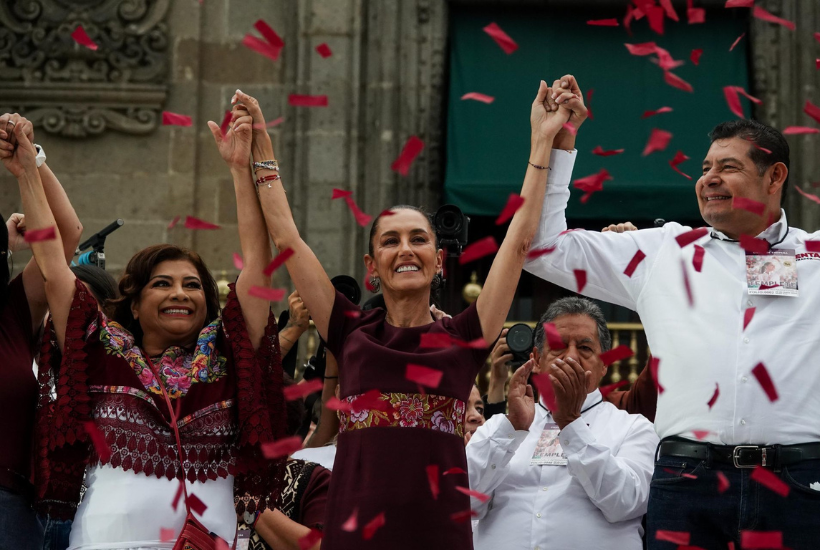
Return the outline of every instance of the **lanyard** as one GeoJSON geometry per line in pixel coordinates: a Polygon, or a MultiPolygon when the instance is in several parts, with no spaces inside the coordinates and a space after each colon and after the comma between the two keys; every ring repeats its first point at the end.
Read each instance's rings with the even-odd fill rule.
{"type": "MultiPolygon", "coordinates": [[[[769,250],[771,250],[776,246],[780,244],[785,240],[789,233],[791,227],[787,227],[787,231],[781,239],[774,243],[769,243],[769,250]]],[[[713,239],[719,240],[727,242],[737,243],[740,241],[736,240],[727,238],[723,239],[715,235],[713,231],[710,232],[710,237],[713,239]]]]}
{"type": "MultiPolygon", "coordinates": [[[[599,405],[603,402],[603,397],[602,399],[586,408],[582,410],[581,410],[580,414],[582,415],[586,412],[595,407],[599,405]]],[[[539,401],[539,406],[545,410],[552,417],[552,413],[539,401]]]]}

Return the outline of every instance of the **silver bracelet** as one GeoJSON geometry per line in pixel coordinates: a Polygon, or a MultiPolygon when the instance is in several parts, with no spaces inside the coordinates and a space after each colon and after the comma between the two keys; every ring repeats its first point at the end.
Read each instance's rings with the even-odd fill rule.
{"type": "Polygon", "coordinates": [[[258,170],[264,169],[274,171],[279,171],[279,166],[276,160],[267,161],[253,162],[254,173],[260,171],[258,170]]]}

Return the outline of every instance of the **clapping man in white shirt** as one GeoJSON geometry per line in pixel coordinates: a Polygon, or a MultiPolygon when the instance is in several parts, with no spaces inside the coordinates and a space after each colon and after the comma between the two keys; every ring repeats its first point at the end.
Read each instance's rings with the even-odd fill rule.
{"type": "Polygon", "coordinates": [[[471,489],[490,495],[490,500],[484,503],[473,497],[472,504],[479,517],[475,546],[477,550],[503,549],[599,549],[638,550],[642,548],[641,518],[646,511],[654,454],[658,440],[651,423],[641,415],[629,414],[604,401],[598,386],[607,369],[598,355],[610,349],[611,340],[603,314],[598,306],[585,298],[571,297],[555,301],[541,318],[535,331],[534,358],[516,371],[510,382],[508,414],[494,416],[474,434],[466,449],[471,489]],[[534,403],[533,390],[527,383],[529,373],[548,373],[555,397],[555,410],[549,410],[544,402],[534,403]],[[552,349],[544,340],[544,323],[553,323],[565,346],[552,349]]]}
{"type": "MultiPolygon", "coordinates": [[[[789,145],[779,131],[754,121],[736,120],[714,127],[701,174],[692,189],[707,227],[696,230],[676,223],[627,233],[568,232],[565,217],[574,152],[554,151],[540,226],[531,247],[555,249],[529,261],[524,268],[537,276],[577,291],[576,270],[587,275],[582,294],[621,305],[639,312],[654,357],[660,394],[654,426],[661,439],[651,488],[647,525],[649,550],[675,549],[681,544],[706,548],[761,547],[818,548],[817,530],[820,507],[820,334],[820,256],[815,251],[820,235],[789,226],[782,205],[789,174],[789,145]],[[759,275],[749,269],[773,256],[796,272],[794,286],[758,288],[759,275]]],[[[567,75],[564,79],[577,98],[556,108],[571,108],[577,128],[587,115],[575,80],[567,75]]],[[[574,147],[574,136],[566,135],[561,149],[574,147]]]]}

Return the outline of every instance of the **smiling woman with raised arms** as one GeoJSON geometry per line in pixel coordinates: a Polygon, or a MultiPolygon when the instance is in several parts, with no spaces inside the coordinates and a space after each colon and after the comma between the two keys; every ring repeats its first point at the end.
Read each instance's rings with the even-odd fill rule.
{"type": "MultiPolygon", "coordinates": [[[[465,472],[439,476],[452,468],[466,470],[463,434],[465,407],[475,377],[490,350],[458,346],[439,348],[419,347],[424,334],[467,341],[483,338],[489,345],[498,337],[514,295],[529,244],[535,232],[546,184],[553,141],[568,118],[547,107],[548,86],[542,81],[531,110],[531,151],[521,194],[525,201],[514,217],[477,301],[461,314],[435,321],[430,312],[431,287],[441,277],[443,254],[427,216],[417,208],[397,205],[373,221],[368,254],[364,258],[370,277],[383,290],[386,307],[364,312],[335,290],[319,261],[300,236],[276,170],[259,170],[260,200],[271,237],[279,250],[293,249],[294,255],[285,264],[320,333],[339,362],[341,400],[352,404],[352,411],[342,414],[338,449],[328,500],[323,549],[358,548],[430,548],[465,549],[472,548],[469,518],[470,499],[456,488],[469,486],[465,472]],[[418,385],[404,378],[408,364],[422,365],[442,372],[441,383],[422,394],[418,385]],[[355,400],[367,392],[378,393],[378,399],[355,400]],[[436,482],[428,483],[428,473],[436,482]]],[[[273,169],[274,152],[267,134],[254,134],[254,161],[267,161],[273,169]]],[[[255,99],[240,93],[239,97],[254,118],[254,127],[263,127],[264,120],[255,99]]],[[[557,100],[578,100],[567,92],[557,100]]]]}
{"type": "MultiPolygon", "coordinates": [[[[187,492],[205,503],[204,512],[192,504],[195,518],[209,531],[232,543],[236,527],[234,494],[270,495],[281,464],[265,460],[259,445],[284,436],[284,403],[281,390],[282,378],[276,327],[267,302],[248,296],[249,287],[271,284],[262,273],[272,254],[250,172],[251,118],[238,107],[234,112],[234,127],[223,137],[217,125],[210,123],[220,153],[232,171],[237,201],[239,232],[245,266],[220,317],[217,285],[197,253],[164,243],[141,250],[129,261],[119,285],[121,296],[99,311],[97,301],[66,265],[60,239],[32,242],[33,254],[46,282],[46,294],[53,319],[53,331],[42,353],[40,373],[41,388],[37,426],[37,495],[40,507],[54,516],[73,520],[69,549],[172,548],[186,520],[186,505],[180,501],[180,481],[186,480],[187,492]],[[185,461],[181,464],[173,425],[177,426],[185,461]],[[51,400],[50,386],[56,386],[56,402],[51,400]],[[162,390],[166,391],[173,407],[168,406],[162,390]],[[87,487],[80,504],[81,486],[87,487]]],[[[13,162],[30,231],[56,225],[34,163],[35,149],[20,131],[13,162]]]]}

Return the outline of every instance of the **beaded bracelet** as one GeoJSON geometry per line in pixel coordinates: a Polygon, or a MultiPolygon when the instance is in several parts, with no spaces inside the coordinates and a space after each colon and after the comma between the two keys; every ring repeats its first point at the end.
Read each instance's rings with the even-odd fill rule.
{"type": "Polygon", "coordinates": [[[267,161],[253,162],[254,173],[262,169],[279,171],[278,161],[274,160],[269,160],[271,161],[267,161]]]}
{"type": "Polygon", "coordinates": [[[542,170],[550,170],[552,169],[548,166],[543,166],[537,165],[533,163],[528,161],[528,164],[532,166],[537,169],[542,170]]]}
{"type": "Polygon", "coordinates": [[[270,182],[281,179],[281,175],[277,174],[261,177],[255,181],[257,187],[264,183],[268,183],[267,187],[271,189],[271,184],[270,182]]]}

